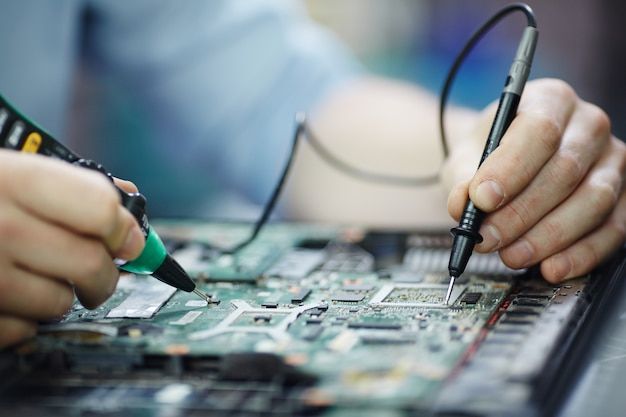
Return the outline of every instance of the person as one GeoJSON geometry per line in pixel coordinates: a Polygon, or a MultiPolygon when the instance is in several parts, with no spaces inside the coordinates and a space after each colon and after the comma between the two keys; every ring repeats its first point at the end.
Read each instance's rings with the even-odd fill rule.
{"type": "MultiPolygon", "coordinates": [[[[293,112],[308,109],[314,129],[328,147],[371,170],[408,175],[436,170],[442,161],[437,136],[435,98],[417,86],[368,75],[332,37],[308,20],[296,2],[268,0],[194,1],[119,1],[89,0],[58,3],[36,0],[18,0],[0,6],[0,92],[56,136],[63,138],[72,74],[86,60],[99,76],[120,87],[147,116],[154,145],[146,151],[160,152],[155,158],[176,165],[171,171],[179,184],[175,189],[162,186],[166,176],[151,172],[158,179],[147,194],[192,192],[201,195],[207,172],[188,169],[199,161],[202,168],[228,179],[223,185],[261,201],[266,197],[288,149],[293,112]],[[175,177],[178,169],[196,179],[175,177]]],[[[588,272],[624,242],[626,217],[623,181],[626,164],[626,146],[612,135],[607,113],[578,97],[570,85],[555,79],[529,81],[516,116],[500,146],[478,170],[474,170],[495,110],[494,104],[481,112],[458,108],[448,114],[451,155],[444,163],[441,185],[416,189],[365,184],[330,171],[304,146],[298,156],[284,207],[285,215],[383,225],[452,223],[443,219],[444,189],[449,188],[448,211],[457,219],[468,196],[488,215],[481,231],[485,241],[476,249],[483,252],[498,251],[505,264],[517,269],[539,263],[545,279],[555,283],[588,272]]],[[[130,214],[120,207],[117,194],[102,175],[50,159],[0,149],[0,345],[6,346],[36,334],[37,321],[60,316],[71,306],[75,295],[89,309],[105,301],[114,291],[118,277],[113,258],[133,259],[142,251],[143,239],[130,214]]],[[[117,152],[108,162],[129,161],[117,152]]],[[[136,190],[134,184],[117,180],[128,191],[136,190]]],[[[126,134],[124,146],[134,146],[126,134]]]]}

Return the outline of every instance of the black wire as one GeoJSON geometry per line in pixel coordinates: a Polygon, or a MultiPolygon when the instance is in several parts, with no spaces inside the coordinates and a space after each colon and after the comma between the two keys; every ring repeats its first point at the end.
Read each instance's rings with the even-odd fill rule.
{"type": "Polygon", "coordinates": [[[331,153],[318,139],[303,116],[301,122],[303,126],[304,137],[319,156],[332,167],[346,174],[355,178],[370,182],[375,182],[389,185],[400,186],[423,186],[435,184],[439,181],[439,173],[421,177],[398,176],[372,172],[362,169],[340,159],[331,153]]]}
{"type": "Polygon", "coordinates": [[[513,3],[500,10],[495,14],[473,33],[461,51],[455,59],[447,75],[440,94],[439,116],[439,120],[441,136],[440,136],[444,157],[449,157],[449,151],[447,139],[445,132],[444,114],[452,84],[462,63],[477,43],[484,35],[489,30],[504,17],[516,11],[520,11],[526,15],[528,25],[536,28],[536,21],[533,10],[527,4],[521,3],[513,3]]]}
{"type": "Polygon", "coordinates": [[[252,233],[248,238],[234,247],[223,252],[227,254],[233,254],[242,249],[256,239],[261,230],[268,220],[277,202],[293,161],[296,151],[299,139],[304,129],[304,122],[297,118],[297,122],[292,139],[292,143],[288,158],[284,167],[281,175],[274,189],[270,198],[265,205],[262,214],[256,223],[252,233]]]}
{"type": "MultiPolygon", "coordinates": [[[[300,137],[304,136],[317,154],[332,167],[352,177],[367,181],[399,186],[424,186],[434,184],[439,180],[439,173],[422,177],[409,177],[384,174],[364,170],[342,160],[334,155],[319,141],[307,122],[304,113],[299,113],[296,117],[296,126],[292,139],[292,145],[284,168],[270,198],[265,205],[262,214],[255,224],[253,231],[247,239],[223,253],[228,254],[234,254],[254,241],[269,218],[277,202],[292,164],[300,137]]],[[[482,36],[504,17],[512,12],[519,11],[523,12],[527,17],[528,25],[536,28],[536,21],[532,9],[524,3],[515,3],[501,9],[479,28],[470,38],[455,60],[448,73],[441,92],[439,117],[441,136],[441,143],[445,159],[450,155],[445,134],[444,121],[444,112],[452,83],[460,66],[468,54],[482,36]]]]}

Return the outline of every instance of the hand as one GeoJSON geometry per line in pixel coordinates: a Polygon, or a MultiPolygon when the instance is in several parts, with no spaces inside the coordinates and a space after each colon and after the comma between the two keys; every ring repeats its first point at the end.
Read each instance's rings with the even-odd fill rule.
{"type": "MultiPolygon", "coordinates": [[[[94,308],[113,294],[119,275],[112,258],[134,259],[141,253],[145,240],[133,216],[119,204],[119,196],[106,177],[99,173],[41,156],[21,154],[13,151],[0,150],[0,346],[7,346],[35,334],[37,320],[61,317],[73,303],[75,293],[85,307],[94,308]]],[[[118,183],[129,191],[137,191],[132,184],[125,182],[118,183]]]]}
{"type": "MultiPolygon", "coordinates": [[[[481,252],[499,251],[502,260],[511,268],[521,268],[540,263],[542,275],[553,284],[589,272],[623,243],[626,235],[626,196],[623,185],[626,168],[626,146],[612,135],[608,116],[596,106],[580,99],[566,82],[546,79],[528,83],[522,98],[518,113],[498,147],[487,159],[471,179],[458,183],[449,195],[448,210],[455,219],[459,219],[468,195],[478,208],[488,213],[480,231],[485,240],[475,248],[481,252]]],[[[456,180],[463,176],[470,178],[480,156],[495,110],[493,106],[481,116],[477,127],[466,142],[455,144],[446,167],[455,171],[456,180]],[[476,156],[472,166],[467,164],[468,153],[476,156]]]]}

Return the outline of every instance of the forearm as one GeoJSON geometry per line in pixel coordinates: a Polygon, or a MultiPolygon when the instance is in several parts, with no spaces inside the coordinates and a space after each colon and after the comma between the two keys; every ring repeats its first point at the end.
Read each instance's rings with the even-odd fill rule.
{"type": "MultiPolygon", "coordinates": [[[[439,171],[443,161],[443,151],[439,140],[438,115],[438,103],[433,95],[415,86],[405,83],[367,77],[351,83],[334,92],[321,102],[309,118],[310,124],[320,141],[336,155],[362,169],[378,173],[410,177],[428,176],[439,171]]],[[[386,226],[412,226],[437,227],[450,225],[450,220],[445,208],[448,190],[439,184],[418,187],[398,186],[368,182],[350,177],[327,164],[304,143],[299,150],[285,198],[288,216],[304,219],[386,226]]],[[[467,127],[476,114],[468,110],[452,109],[447,116],[450,141],[455,141],[460,136],[456,131],[467,127]]]]}

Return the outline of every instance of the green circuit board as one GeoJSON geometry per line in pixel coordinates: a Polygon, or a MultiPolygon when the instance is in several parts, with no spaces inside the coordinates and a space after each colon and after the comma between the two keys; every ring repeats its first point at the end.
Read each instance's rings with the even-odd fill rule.
{"type": "MultiPolygon", "coordinates": [[[[362,230],[298,225],[276,225],[268,227],[258,240],[237,255],[222,254],[222,249],[244,238],[248,228],[241,225],[202,225],[190,223],[160,223],[158,232],[174,246],[173,254],[190,273],[200,289],[210,295],[213,301],[208,305],[194,294],[174,290],[151,277],[124,275],[113,298],[95,310],[86,310],[77,302],[72,310],[62,321],[45,326],[38,342],[45,349],[88,349],[90,353],[112,351],[154,356],[213,357],[238,352],[270,353],[282,357],[287,364],[315,377],[317,383],[303,392],[305,401],[364,407],[375,403],[378,407],[427,404],[476,339],[511,287],[513,281],[500,275],[474,274],[456,286],[449,306],[443,303],[448,277],[443,271],[410,271],[403,267],[402,255],[381,266],[374,255],[358,245],[368,238],[362,230]]],[[[388,241],[377,242],[384,249],[388,241]]]]}
{"type": "Polygon", "coordinates": [[[86,310],[78,302],[61,321],[44,325],[36,342],[38,351],[62,350],[81,356],[89,366],[115,368],[116,362],[101,359],[114,352],[123,373],[139,367],[127,366],[127,358],[216,358],[235,353],[277,356],[288,366],[316,381],[299,392],[303,403],[323,405],[336,412],[344,407],[368,410],[372,407],[427,408],[441,385],[461,361],[513,285],[511,274],[472,273],[456,285],[449,306],[443,303],[448,278],[441,266],[433,262],[432,268],[415,270],[415,256],[437,257],[435,252],[446,253],[447,237],[401,234],[369,234],[363,230],[305,225],[270,225],[255,242],[236,255],[223,254],[223,250],[245,237],[250,228],[242,225],[160,222],[157,228],[177,259],[190,273],[201,290],[211,295],[212,302],[208,305],[194,294],[177,291],[150,277],[122,276],[116,292],[105,304],[94,310],[86,310]]]}

